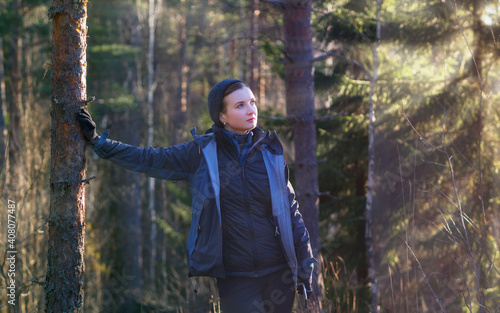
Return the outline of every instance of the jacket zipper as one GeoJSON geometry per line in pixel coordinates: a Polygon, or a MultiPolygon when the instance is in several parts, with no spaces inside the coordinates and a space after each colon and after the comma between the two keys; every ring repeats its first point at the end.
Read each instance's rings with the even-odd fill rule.
{"type": "Polygon", "coordinates": [[[275,236],[278,240],[280,246],[285,260],[288,265],[288,260],[286,252],[282,241],[281,234],[279,230],[279,225],[278,221],[276,221],[274,216],[272,216],[271,219],[272,222],[275,227],[275,236]]]}
{"type": "Polygon", "coordinates": [[[254,264],[255,268],[255,271],[258,271],[259,262],[257,254],[257,249],[255,239],[254,229],[249,210],[248,198],[247,189],[247,184],[245,174],[245,163],[248,156],[252,151],[265,137],[264,135],[263,137],[258,139],[248,150],[243,160],[240,159],[240,155],[237,153],[235,153],[236,159],[240,161],[239,164],[241,169],[243,185],[244,209],[247,214],[248,218],[248,223],[252,249],[253,259],[254,264]]]}
{"type": "Polygon", "coordinates": [[[248,200],[247,187],[247,183],[244,174],[244,166],[243,164],[242,169],[243,188],[244,196],[244,209],[247,214],[248,218],[248,223],[250,235],[250,239],[252,248],[253,260],[256,272],[257,271],[258,271],[259,262],[257,254],[257,249],[255,239],[254,229],[252,220],[249,208],[248,200]]]}
{"type": "Polygon", "coordinates": [[[240,164],[242,171],[243,188],[244,198],[244,208],[247,213],[252,250],[254,258],[254,262],[255,270],[258,271],[259,269],[259,261],[257,253],[257,249],[255,239],[254,228],[249,209],[247,189],[247,183],[245,175],[245,166],[246,160],[249,155],[252,151],[264,138],[263,136],[253,144],[248,150],[244,158],[240,164]]]}

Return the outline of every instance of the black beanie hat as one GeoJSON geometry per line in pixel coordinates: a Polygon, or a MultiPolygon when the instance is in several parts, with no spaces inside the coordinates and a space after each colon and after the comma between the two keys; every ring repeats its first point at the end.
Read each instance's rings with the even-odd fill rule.
{"type": "Polygon", "coordinates": [[[221,81],[216,84],[211,90],[208,96],[208,106],[209,114],[213,122],[220,127],[224,127],[220,119],[220,114],[222,107],[222,102],[225,93],[228,87],[233,84],[239,82],[243,82],[236,79],[229,78],[221,81]]]}

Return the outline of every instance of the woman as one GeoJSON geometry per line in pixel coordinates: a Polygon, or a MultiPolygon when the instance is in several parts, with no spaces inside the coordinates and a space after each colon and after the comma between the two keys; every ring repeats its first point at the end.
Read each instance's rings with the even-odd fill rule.
{"type": "Polygon", "coordinates": [[[188,180],[192,194],[192,221],[187,246],[187,258],[190,276],[216,276],[223,313],[260,312],[291,313],[297,285],[310,292],[313,266],[314,262],[309,241],[309,236],[299,212],[293,189],[288,179],[288,169],[283,158],[283,148],[275,132],[265,132],[256,127],[258,114],[254,95],[247,85],[237,79],[226,79],[216,84],[209,93],[208,102],[209,115],[215,124],[203,135],[198,135],[192,130],[193,141],[166,148],[139,148],[108,139],[107,130],[101,137],[96,134],[95,125],[85,108],[77,115],[84,136],[99,156],[130,170],[142,172],[153,177],[171,180],[188,180]]]}

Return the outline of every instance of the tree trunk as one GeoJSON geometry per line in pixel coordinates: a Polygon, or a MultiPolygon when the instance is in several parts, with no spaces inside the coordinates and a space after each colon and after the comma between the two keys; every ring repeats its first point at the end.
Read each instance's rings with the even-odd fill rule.
{"type": "MultiPolygon", "coordinates": [[[[149,0],[149,12],[148,16],[149,34],[148,57],[147,63],[148,75],[148,90],[147,105],[148,111],[147,115],[148,135],[148,141],[147,143],[149,147],[153,147],[154,131],[153,118],[154,114],[153,99],[155,87],[154,75],[155,77],[154,66],[154,57],[155,35],[156,14],[155,13],[155,0],[149,0]]],[[[155,179],[152,177],[148,177],[148,197],[149,199],[148,206],[150,214],[150,224],[151,230],[150,234],[151,256],[149,267],[149,271],[151,280],[151,288],[154,292],[156,283],[155,280],[156,275],[155,273],[156,251],[156,221],[155,198],[155,179]]]]}
{"type": "MultiPolygon", "coordinates": [[[[5,76],[4,65],[3,42],[2,35],[0,32],[0,177],[3,178],[2,174],[5,174],[6,148],[6,136],[5,121],[4,117],[6,96],[5,95],[5,76]]],[[[2,194],[0,189],[0,194],[2,194]]]]}
{"type": "Polygon", "coordinates": [[[24,175],[20,175],[22,163],[21,144],[22,139],[21,132],[22,98],[22,74],[21,70],[22,64],[22,39],[20,36],[20,32],[22,20],[21,4],[21,0],[14,0],[12,3],[12,11],[15,13],[16,19],[14,23],[12,23],[11,30],[12,35],[11,40],[12,55],[11,56],[12,63],[11,72],[11,81],[12,91],[9,109],[9,114],[10,120],[8,132],[9,137],[8,146],[9,173],[7,173],[7,187],[14,186],[19,189],[24,185],[23,179],[24,175]]]}
{"type": "Polygon", "coordinates": [[[372,47],[373,63],[373,74],[370,80],[369,103],[369,110],[368,159],[367,188],[365,214],[365,240],[368,262],[368,274],[370,281],[370,287],[372,294],[372,312],[379,313],[378,292],[378,286],[376,274],[376,265],[373,252],[372,237],[372,210],[373,200],[374,178],[374,149],[375,113],[374,94],[378,76],[378,68],[379,64],[378,55],[378,48],[380,39],[381,15],[381,8],[383,0],[377,0],[377,21],[376,44],[372,47]]]}
{"type": "Polygon", "coordinates": [[[257,56],[258,44],[258,39],[259,23],[258,25],[259,11],[258,9],[259,5],[259,0],[251,0],[250,27],[250,38],[251,42],[250,47],[250,76],[249,85],[251,90],[258,94],[258,79],[259,65],[257,56]]]}
{"type": "MultiPolygon", "coordinates": [[[[314,84],[312,70],[312,32],[310,20],[311,12],[311,1],[294,1],[290,0],[285,2],[284,28],[285,34],[285,52],[287,60],[285,67],[286,99],[288,116],[295,119],[294,134],[295,158],[295,187],[297,191],[297,196],[305,224],[309,232],[313,251],[315,259],[320,260],[319,215],[318,180],[316,146],[314,84]]],[[[313,302],[311,306],[315,312],[322,312],[321,304],[323,280],[320,261],[316,266],[313,277],[313,302]]]]}
{"type": "Polygon", "coordinates": [[[483,277],[484,272],[483,263],[484,256],[488,254],[486,240],[487,242],[487,236],[486,232],[487,228],[485,204],[490,202],[489,196],[484,192],[483,187],[482,141],[483,126],[483,122],[484,90],[485,84],[483,80],[483,51],[485,45],[482,34],[485,33],[481,15],[483,1],[474,0],[472,13],[474,22],[473,29],[475,38],[473,58],[475,70],[471,72],[475,80],[478,91],[478,111],[474,119],[474,125],[478,125],[476,129],[473,128],[473,133],[476,132],[471,137],[477,141],[477,151],[478,159],[477,163],[478,175],[478,181],[474,188],[474,194],[477,194],[474,207],[478,209],[481,208],[481,220],[478,224],[480,228],[479,251],[470,257],[473,261],[476,284],[476,297],[479,308],[478,312],[481,313],[485,312],[485,303],[484,290],[488,288],[485,283],[487,281],[483,277]]]}
{"type": "Polygon", "coordinates": [[[49,12],[53,22],[52,64],[51,145],[50,194],[51,200],[49,221],[48,266],[45,286],[46,296],[45,312],[83,312],[84,241],[85,229],[85,201],[84,192],[85,184],[81,182],[85,177],[85,151],[86,145],[75,119],[75,114],[86,102],[86,69],[87,1],[54,0],[49,12]]]}
{"type": "Polygon", "coordinates": [[[173,127],[171,143],[172,145],[179,144],[184,135],[184,128],[186,123],[188,95],[189,91],[189,68],[187,56],[187,50],[188,44],[187,37],[189,33],[191,24],[191,17],[192,13],[190,11],[191,1],[183,1],[181,3],[181,12],[178,17],[178,40],[180,45],[179,52],[178,72],[179,84],[177,94],[177,105],[174,111],[170,114],[173,127]]]}
{"type": "MultiPolygon", "coordinates": [[[[7,154],[6,189],[9,193],[9,197],[19,197],[26,186],[26,173],[23,168],[25,164],[23,160],[28,151],[23,151],[23,144],[21,123],[23,94],[22,91],[22,43],[21,31],[23,21],[22,4],[21,0],[14,0],[12,3],[13,21],[10,28],[11,34],[11,73],[10,77],[11,81],[11,94],[8,111],[9,117],[7,148],[7,154]]],[[[24,268],[23,248],[20,248],[20,254],[16,261],[16,281],[19,286],[25,281],[24,268]]],[[[23,302],[21,298],[21,293],[18,287],[16,291],[16,300],[13,312],[20,312],[23,307],[23,302]]],[[[17,218],[21,220],[20,211],[17,218]]]]}

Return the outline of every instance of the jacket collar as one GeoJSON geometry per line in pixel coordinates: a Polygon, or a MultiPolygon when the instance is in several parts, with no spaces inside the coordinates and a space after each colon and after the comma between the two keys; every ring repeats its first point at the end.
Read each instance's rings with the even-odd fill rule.
{"type": "Polygon", "coordinates": [[[193,129],[192,127],[191,134],[192,136],[194,141],[203,149],[210,141],[214,140],[214,136],[213,132],[208,132],[211,130],[210,129],[203,135],[196,134],[196,127],[194,127],[193,129]]]}
{"type": "MultiPolygon", "coordinates": [[[[275,131],[264,131],[257,127],[252,130],[253,134],[253,142],[260,141],[260,145],[266,145],[271,152],[271,153],[281,155],[283,154],[283,147],[275,131]]],[[[191,131],[192,136],[194,141],[203,149],[210,141],[215,140],[215,137],[222,139],[222,141],[217,141],[222,142],[226,141],[228,145],[229,142],[222,133],[222,129],[214,124],[211,128],[210,128],[202,135],[196,134],[196,126],[191,131]]]]}

